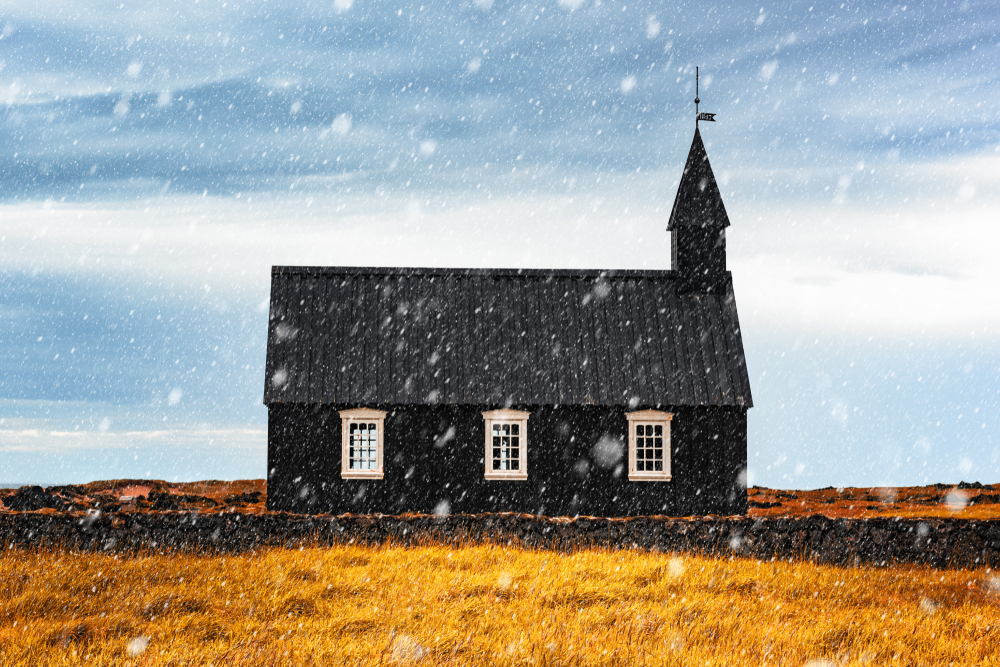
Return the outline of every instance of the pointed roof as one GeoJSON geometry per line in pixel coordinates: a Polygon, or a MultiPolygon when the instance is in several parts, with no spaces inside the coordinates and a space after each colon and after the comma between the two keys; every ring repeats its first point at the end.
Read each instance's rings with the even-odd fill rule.
{"type": "Polygon", "coordinates": [[[679,185],[667,229],[669,231],[679,226],[690,226],[726,228],[730,223],[697,125],[694,137],[679,185]]]}

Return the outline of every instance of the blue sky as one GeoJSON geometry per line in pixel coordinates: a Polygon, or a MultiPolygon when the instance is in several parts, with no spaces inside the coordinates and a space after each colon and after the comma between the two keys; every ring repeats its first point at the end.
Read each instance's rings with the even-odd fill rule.
{"type": "Polygon", "coordinates": [[[731,220],[729,249],[755,403],[750,413],[750,480],[775,488],[1000,480],[1000,267],[1000,104],[999,11],[993,3],[659,3],[597,0],[435,2],[287,1],[57,2],[0,4],[0,482],[77,482],[124,475],[179,479],[263,477],[266,463],[266,412],[261,403],[270,265],[277,264],[579,268],[669,268],[667,217],[693,129],[694,66],[702,66],[701,108],[719,116],[702,130],[731,220]]]}

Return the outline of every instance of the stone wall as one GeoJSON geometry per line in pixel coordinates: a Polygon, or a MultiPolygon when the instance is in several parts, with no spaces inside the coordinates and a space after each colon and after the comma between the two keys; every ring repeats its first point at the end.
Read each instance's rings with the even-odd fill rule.
{"type": "Polygon", "coordinates": [[[1000,522],[956,519],[831,519],[820,515],[801,518],[750,519],[743,517],[710,517],[679,519],[652,517],[613,519],[582,517],[572,519],[513,514],[373,516],[369,515],[311,516],[280,513],[245,514],[241,513],[153,512],[85,515],[47,510],[40,512],[0,513],[0,544],[5,548],[54,548],[83,551],[136,552],[240,553],[262,548],[349,544],[464,544],[486,542],[567,551],[590,547],[633,548],[649,551],[683,552],[762,559],[803,559],[821,563],[848,565],[926,564],[935,567],[970,567],[1000,564],[1000,522]]]}

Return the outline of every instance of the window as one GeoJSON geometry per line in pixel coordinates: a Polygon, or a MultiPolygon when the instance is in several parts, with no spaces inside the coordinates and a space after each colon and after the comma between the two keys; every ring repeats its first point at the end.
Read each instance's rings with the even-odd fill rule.
{"type": "Polygon", "coordinates": [[[345,479],[383,479],[383,437],[385,412],[366,408],[339,411],[342,419],[342,463],[341,476],[345,479]]]}
{"type": "Polygon", "coordinates": [[[629,431],[629,480],[634,481],[669,481],[671,477],[670,457],[671,453],[670,426],[673,414],[656,410],[644,410],[626,414],[629,431]]]}
{"type": "Polygon", "coordinates": [[[527,480],[527,422],[530,412],[502,409],[483,413],[485,424],[485,479],[527,480]]]}

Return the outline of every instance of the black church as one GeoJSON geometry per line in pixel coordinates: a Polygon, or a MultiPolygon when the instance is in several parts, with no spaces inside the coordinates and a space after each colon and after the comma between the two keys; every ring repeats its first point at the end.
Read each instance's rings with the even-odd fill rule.
{"type": "Polygon", "coordinates": [[[539,514],[601,516],[739,514],[746,513],[747,412],[752,402],[731,276],[726,269],[725,229],[730,223],[697,126],[667,228],[671,235],[671,270],[532,270],[321,267],[273,267],[264,398],[268,411],[268,509],[313,513],[469,513],[511,511],[539,514]]]}

